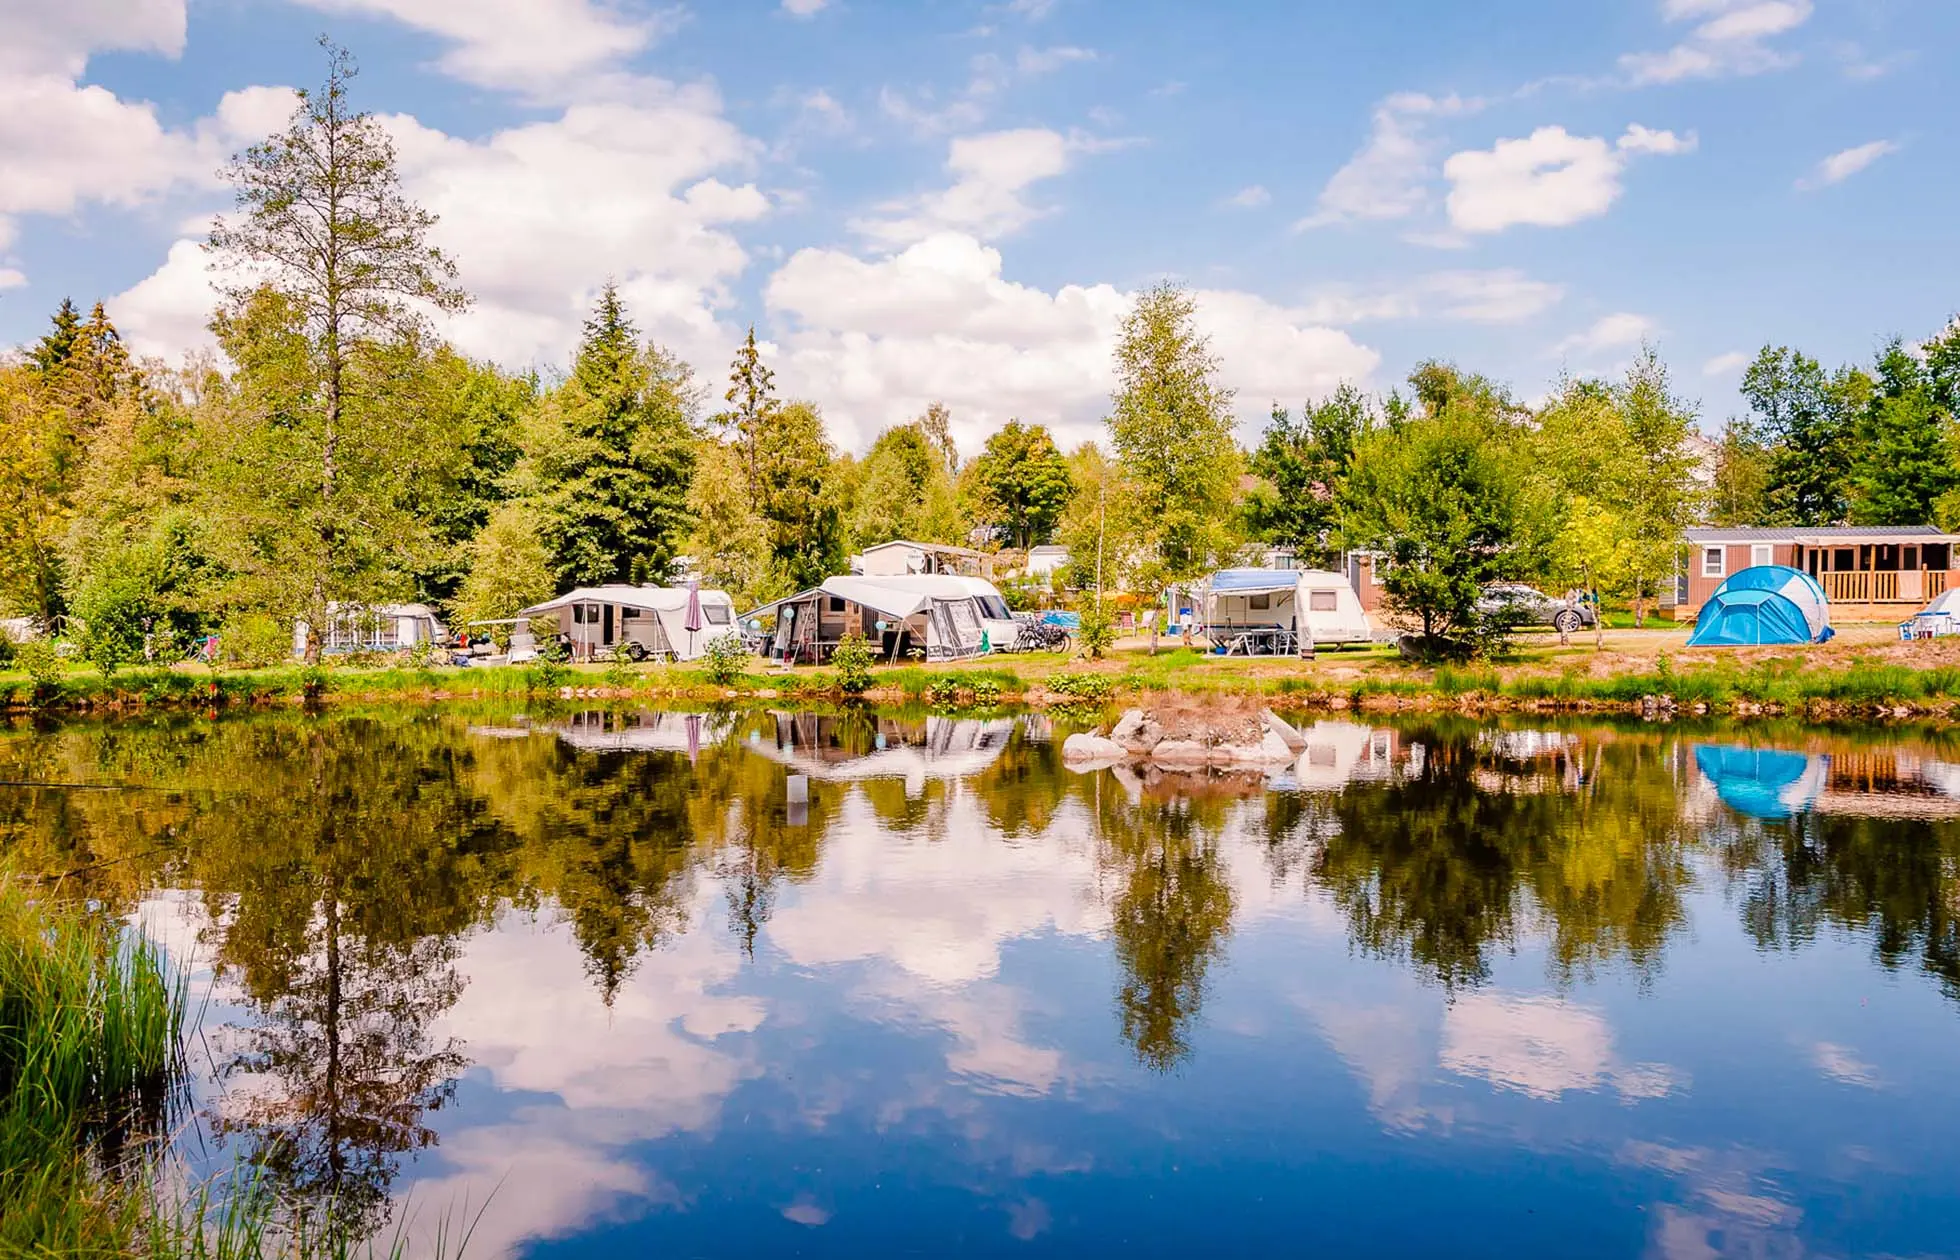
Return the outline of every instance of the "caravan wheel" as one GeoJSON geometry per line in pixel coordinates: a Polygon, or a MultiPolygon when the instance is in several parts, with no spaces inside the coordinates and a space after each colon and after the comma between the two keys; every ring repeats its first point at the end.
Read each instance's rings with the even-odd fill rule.
{"type": "Polygon", "coordinates": [[[633,663],[639,663],[644,661],[648,654],[645,646],[633,640],[626,645],[624,651],[625,656],[633,663]]]}

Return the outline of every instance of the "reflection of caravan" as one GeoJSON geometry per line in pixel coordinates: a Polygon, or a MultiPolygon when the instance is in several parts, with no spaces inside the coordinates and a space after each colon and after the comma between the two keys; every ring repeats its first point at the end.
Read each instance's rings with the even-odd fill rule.
{"type": "Polygon", "coordinates": [[[875,718],[866,748],[860,739],[846,740],[845,720],[826,715],[776,712],[774,740],[751,738],[748,748],[801,774],[823,781],[850,782],[880,778],[903,778],[908,796],[919,793],[928,779],[959,779],[982,772],[994,763],[1008,744],[1016,724],[1012,718],[976,719],[932,715],[922,722],[875,718]]]}
{"type": "Polygon", "coordinates": [[[571,714],[567,719],[546,728],[567,746],[586,751],[621,751],[695,753],[726,738],[735,721],[731,715],[664,712],[621,713],[614,711],[596,710],[571,714]]]}
{"type": "Polygon", "coordinates": [[[1374,631],[1351,585],[1342,575],[1315,570],[1229,569],[1214,573],[1208,584],[1205,599],[1206,624],[1211,642],[1230,651],[1262,655],[1288,655],[1317,647],[1370,642],[1374,631]]]}
{"type": "Polygon", "coordinates": [[[1400,742],[1395,731],[1342,721],[1318,721],[1300,731],[1306,745],[1293,765],[1290,776],[1281,776],[1277,786],[1307,791],[1334,791],[1354,782],[1382,781],[1392,776],[1400,742]]]}

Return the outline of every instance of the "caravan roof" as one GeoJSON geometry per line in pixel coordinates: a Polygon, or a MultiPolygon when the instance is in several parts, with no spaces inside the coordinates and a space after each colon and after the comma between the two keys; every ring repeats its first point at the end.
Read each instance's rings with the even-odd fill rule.
{"type": "MultiPolygon", "coordinates": [[[[687,606],[688,589],[624,584],[608,584],[602,586],[579,588],[550,600],[521,610],[517,616],[526,619],[552,613],[579,603],[604,603],[659,612],[681,610],[687,606]]],[[[702,589],[699,593],[703,600],[725,601],[728,596],[717,590],[702,589]]]]}

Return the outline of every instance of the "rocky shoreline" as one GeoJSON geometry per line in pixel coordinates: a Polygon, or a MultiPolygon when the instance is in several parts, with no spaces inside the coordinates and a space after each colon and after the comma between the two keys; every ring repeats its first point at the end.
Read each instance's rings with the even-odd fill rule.
{"type": "Polygon", "coordinates": [[[1067,736],[1062,751],[1064,762],[1072,768],[1089,769],[1131,762],[1147,764],[1165,771],[1187,771],[1207,768],[1248,769],[1283,766],[1296,760],[1307,746],[1303,734],[1267,707],[1253,713],[1220,707],[1211,713],[1133,708],[1126,710],[1105,735],[1085,732],[1067,736]]]}

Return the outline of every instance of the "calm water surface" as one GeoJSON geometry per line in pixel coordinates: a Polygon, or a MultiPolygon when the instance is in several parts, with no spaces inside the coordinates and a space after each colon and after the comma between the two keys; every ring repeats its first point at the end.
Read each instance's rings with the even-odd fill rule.
{"type": "Polygon", "coordinates": [[[371,1227],[481,1210],[473,1256],[1046,1255],[1928,1256],[1960,1254],[1960,749],[1944,735],[1761,729],[1319,723],[1299,764],[1278,776],[1144,781],[1120,771],[1069,773],[1043,719],[648,713],[435,712],[274,716],[0,729],[0,858],[139,920],[189,962],[203,995],[194,1116],[179,1149],[204,1171],[263,1150],[291,1194],[337,1201],[371,1227]]]}

